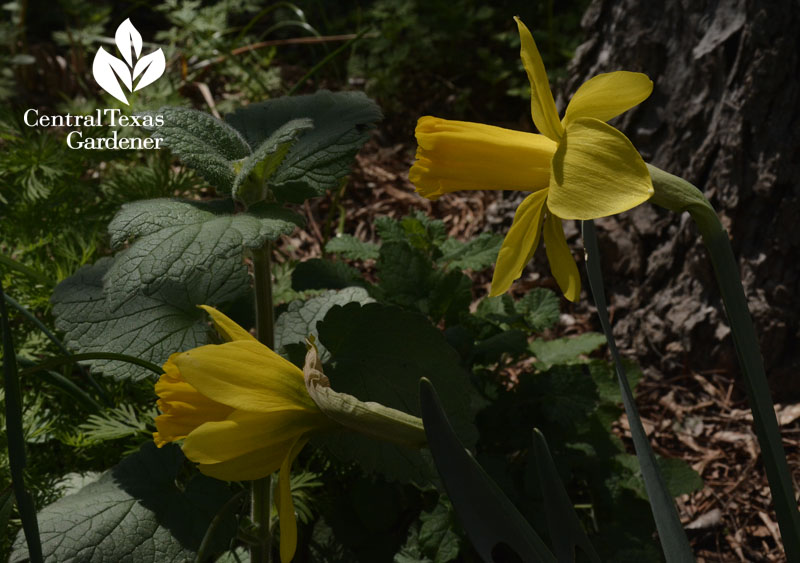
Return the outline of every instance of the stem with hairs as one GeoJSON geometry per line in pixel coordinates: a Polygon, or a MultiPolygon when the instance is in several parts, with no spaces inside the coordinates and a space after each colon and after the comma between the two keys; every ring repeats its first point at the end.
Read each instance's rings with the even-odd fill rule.
{"type": "MultiPolygon", "coordinates": [[[[274,348],[274,312],[272,294],[271,265],[271,245],[268,241],[264,246],[253,251],[254,290],[255,294],[256,335],[258,340],[270,348],[274,348]]],[[[251,562],[256,563],[269,563],[272,559],[272,526],[271,509],[273,502],[273,476],[251,481],[251,520],[257,527],[257,535],[260,541],[251,546],[251,562]]]]}

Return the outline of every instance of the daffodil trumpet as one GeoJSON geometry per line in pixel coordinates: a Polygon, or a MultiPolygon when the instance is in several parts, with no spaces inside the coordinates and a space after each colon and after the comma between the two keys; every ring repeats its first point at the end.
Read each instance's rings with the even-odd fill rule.
{"type": "Polygon", "coordinates": [[[416,130],[418,145],[416,160],[409,173],[409,178],[423,197],[435,199],[446,193],[463,190],[515,190],[532,192],[520,204],[498,255],[490,290],[492,297],[506,292],[519,277],[543,238],[551,272],[566,298],[574,302],[580,296],[580,277],[562,228],[563,219],[594,219],[625,211],[648,200],[654,192],[646,164],[626,136],[605,122],[639,104],[650,95],[654,84],[642,73],[621,71],[598,75],[584,83],[573,96],[562,119],[558,115],[542,60],[530,31],[519,19],[515,17],[521,41],[521,57],[531,85],[531,115],[540,134],[519,132],[483,124],[449,120],[428,116],[420,118],[416,130]]]}
{"type": "Polygon", "coordinates": [[[201,472],[215,478],[232,481],[257,480],[279,471],[276,503],[281,524],[280,537],[281,562],[286,563],[293,558],[297,541],[297,531],[290,487],[291,464],[314,433],[347,430],[410,447],[424,447],[426,440],[421,419],[373,402],[363,402],[350,395],[335,392],[323,372],[316,348],[311,340],[303,370],[275,353],[222,313],[208,306],[201,306],[210,316],[224,343],[203,346],[171,355],[163,367],[164,372],[155,387],[161,412],[155,421],[157,429],[153,437],[158,446],[182,439],[182,449],[187,458],[197,463],[201,472]]]}

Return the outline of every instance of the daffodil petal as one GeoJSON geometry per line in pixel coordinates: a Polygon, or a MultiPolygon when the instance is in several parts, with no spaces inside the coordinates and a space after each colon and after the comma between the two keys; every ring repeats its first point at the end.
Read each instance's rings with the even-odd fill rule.
{"type": "Polygon", "coordinates": [[[280,555],[281,563],[290,563],[295,553],[297,544],[297,525],[295,515],[290,483],[290,472],[292,463],[307,442],[307,438],[300,438],[293,446],[281,466],[279,476],[279,483],[276,501],[280,524],[280,555]]]}
{"type": "Polygon", "coordinates": [[[565,297],[572,302],[579,300],[581,284],[580,277],[575,261],[567,244],[563,230],[562,220],[550,212],[544,222],[543,233],[545,248],[551,271],[565,297]]]}
{"type": "Polygon", "coordinates": [[[566,110],[563,122],[564,128],[576,119],[587,117],[607,121],[628,110],[645,100],[651,93],[653,89],[653,83],[645,74],[625,71],[619,71],[597,75],[583,83],[571,99],[566,110]]]}
{"type": "Polygon", "coordinates": [[[235,410],[226,420],[205,423],[190,433],[186,438],[183,445],[184,454],[192,461],[203,464],[212,464],[227,461],[255,451],[277,445],[286,448],[299,436],[312,430],[322,428],[329,424],[326,418],[320,413],[308,413],[304,411],[286,411],[267,413],[255,413],[235,410]]]}
{"type": "Polygon", "coordinates": [[[188,434],[201,425],[209,421],[223,420],[234,410],[229,407],[216,402],[197,393],[190,397],[188,392],[173,390],[169,394],[169,402],[163,398],[158,401],[158,406],[162,413],[155,420],[157,431],[154,436],[155,443],[160,447],[169,442],[185,438],[188,434]]]}
{"type": "Polygon", "coordinates": [[[205,475],[224,481],[243,481],[259,479],[266,477],[278,470],[295,441],[293,438],[292,440],[276,444],[256,450],[224,462],[198,465],[198,469],[205,475]]]}
{"type": "Polygon", "coordinates": [[[249,340],[256,341],[255,337],[228,317],[216,309],[206,305],[199,305],[199,307],[208,313],[212,318],[216,330],[225,341],[249,340]]]}
{"type": "Polygon", "coordinates": [[[290,409],[318,410],[307,392],[301,370],[259,342],[239,340],[218,345],[207,345],[171,356],[172,360],[179,370],[184,379],[204,395],[231,407],[248,411],[263,412],[290,409]]]}
{"type": "Polygon", "coordinates": [[[653,193],[652,181],[645,163],[630,141],[621,132],[601,121],[591,118],[580,118],[570,123],[553,158],[547,207],[550,211],[561,218],[586,220],[612,215],[629,209],[646,201],[653,193]]]}
{"type": "Polygon", "coordinates": [[[543,62],[532,35],[526,26],[519,18],[515,17],[519,32],[521,44],[521,58],[531,85],[531,109],[533,121],[540,132],[554,141],[558,141],[563,132],[563,127],[559,119],[543,62]]]}
{"type": "Polygon", "coordinates": [[[442,119],[430,116],[425,116],[419,119],[416,130],[418,144],[417,159],[409,172],[409,180],[414,184],[421,195],[433,200],[445,193],[463,190],[518,190],[533,191],[546,187],[549,180],[550,163],[557,144],[542,135],[511,130],[483,124],[442,119]]]}
{"type": "Polygon", "coordinates": [[[173,354],[164,365],[164,372],[155,385],[155,391],[159,398],[157,405],[162,413],[155,420],[157,431],[154,435],[154,440],[159,448],[169,442],[185,438],[190,432],[202,424],[210,420],[224,420],[232,412],[232,408],[207,397],[199,392],[183,379],[177,367],[171,359],[177,354],[173,354]]]}
{"type": "Polygon", "coordinates": [[[490,296],[496,296],[505,293],[514,281],[520,277],[525,266],[531,259],[538,244],[541,231],[544,205],[547,198],[548,190],[541,190],[526,197],[517,208],[512,225],[507,234],[500,249],[494,271],[490,292],[490,296]]]}

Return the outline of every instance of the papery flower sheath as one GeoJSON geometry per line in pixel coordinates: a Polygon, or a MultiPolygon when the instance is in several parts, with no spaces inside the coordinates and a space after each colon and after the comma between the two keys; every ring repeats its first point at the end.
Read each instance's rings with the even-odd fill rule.
{"type": "Polygon", "coordinates": [[[160,414],[156,419],[155,443],[160,447],[169,442],[183,440],[182,449],[187,458],[197,463],[202,473],[221,480],[238,481],[260,479],[280,470],[276,500],[280,522],[280,555],[282,563],[288,563],[293,558],[297,543],[297,529],[290,485],[290,466],[314,432],[338,429],[346,429],[409,447],[422,447],[426,444],[421,419],[373,402],[362,402],[350,395],[334,391],[325,375],[315,347],[311,343],[303,370],[278,355],[222,313],[208,306],[201,306],[211,317],[217,331],[226,343],[207,345],[171,355],[163,367],[164,372],[155,386],[160,414]]]}
{"type": "Polygon", "coordinates": [[[521,39],[521,57],[531,85],[531,114],[540,134],[520,132],[483,124],[442,119],[430,116],[420,117],[416,130],[418,145],[416,160],[409,173],[409,178],[421,195],[430,199],[458,190],[517,190],[533,192],[521,202],[498,255],[490,292],[492,296],[503,294],[521,274],[537,247],[542,233],[551,271],[563,293],[572,302],[580,295],[580,277],[563,232],[562,219],[588,220],[619,213],[646,201],[654,192],[647,167],[638,152],[622,133],[604,122],[637,105],[650,95],[653,85],[645,74],[623,71],[601,74],[585,82],[572,97],[563,119],[559,119],[543,63],[531,33],[519,18],[515,18],[521,39]]]}

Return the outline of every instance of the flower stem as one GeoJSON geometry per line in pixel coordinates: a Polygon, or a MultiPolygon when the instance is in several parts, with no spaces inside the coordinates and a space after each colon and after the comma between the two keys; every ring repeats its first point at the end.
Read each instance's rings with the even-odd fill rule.
{"type": "Polygon", "coordinates": [[[800,561],[800,517],[767,379],[754,326],[748,308],[737,263],[727,234],[712,206],[694,185],[648,164],[655,190],[652,202],[676,212],[688,211],[695,222],[709,252],[728,318],[754,421],[755,430],[762,452],[762,457],[771,491],[786,555],[788,561],[800,561]]]}
{"type": "MultiPolygon", "coordinates": [[[[268,241],[263,247],[253,250],[254,289],[255,299],[256,337],[259,341],[270,348],[274,348],[274,313],[272,295],[271,264],[271,246],[268,241]]],[[[273,502],[273,475],[251,482],[251,520],[257,527],[257,535],[260,541],[251,547],[251,563],[268,563],[272,561],[272,526],[271,509],[273,502]]]]}
{"type": "Polygon", "coordinates": [[[272,293],[271,266],[271,246],[269,242],[262,247],[253,251],[254,284],[255,298],[256,330],[256,336],[259,341],[272,349],[274,345],[274,315],[272,293]]]}

